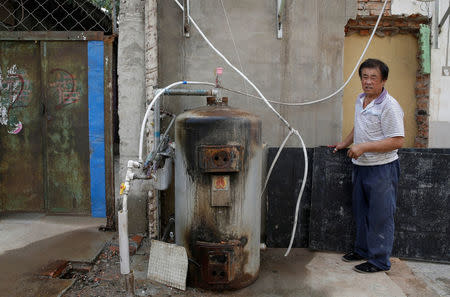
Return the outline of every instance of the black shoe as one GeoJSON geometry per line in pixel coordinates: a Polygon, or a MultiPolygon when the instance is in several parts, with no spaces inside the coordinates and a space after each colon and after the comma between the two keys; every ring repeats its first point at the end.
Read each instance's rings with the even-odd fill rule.
{"type": "Polygon", "coordinates": [[[366,259],[355,252],[350,252],[342,256],[342,260],[346,262],[352,262],[357,261],[366,260],[366,259]]]}
{"type": "Polygon", "coordinates": [[[374,273],[383,271],[387,271],[388,270],[384,270],[368,262],[364,262],[364,263],[357,265],[353,268],[356,271],[362,273],[369,273],[367,274],[374,273]]]}

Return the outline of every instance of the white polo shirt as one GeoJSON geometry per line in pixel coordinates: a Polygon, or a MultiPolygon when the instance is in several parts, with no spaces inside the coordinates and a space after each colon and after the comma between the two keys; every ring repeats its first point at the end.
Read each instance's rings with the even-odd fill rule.
{"type": "MultiPolygon", "coordinates": [[[[364,93],[359,95],[356,101],[355,108],[354,133],[354,144],[377,141],[392,137],[400,136],[404,136],[403,110],[397,101],[393,97],[389,95],[385,88],[383,92],[364,109],[363,106],[365,95],[364,93]]],[[[398,159],[397,150],[383,153],[375,152],[367,152],[361,155],[357,160],[352,159],[353,164],[364,166],[369,166],[386,164],[398,159]]]]}

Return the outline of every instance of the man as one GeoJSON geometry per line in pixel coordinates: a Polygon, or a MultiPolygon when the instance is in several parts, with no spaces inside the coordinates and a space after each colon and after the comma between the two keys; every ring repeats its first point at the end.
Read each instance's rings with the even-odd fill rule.
{"type": "Polygon", "coordinates": [[[334,145],[334,152],[347,147],[353,143],[346,154],[351,157],[354,165],[352,177],[353,189],[353,212],[356,225],[356,237],[354,250],[344,255],[342,259],[347,262],[366,260],[368,261],[355,266],[354,270],[363,273],[371,273],[389,270],[391,265],[389,258],[392,250],[394,235],[394,218],[399,170],[399,165],[397,149],[402,147],[404,140],[403,111],[397,101],[389,95],[384,86],[388,77],[389,69],[385,63],[376,59],[368,59],[361,64],[359,71],[363,93],[358,96],[355,106],[354,128],[343,141],[334,145]]]}

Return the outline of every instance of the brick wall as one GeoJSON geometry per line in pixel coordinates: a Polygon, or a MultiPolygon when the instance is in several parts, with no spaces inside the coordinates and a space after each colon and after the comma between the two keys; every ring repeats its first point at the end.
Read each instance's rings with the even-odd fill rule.
{"type": "Polygon", "coordinates": [[[416,81],[415,92],[417,101],[416,110],[416,121],[418,130],[416,135],[414,147],[424,148],[428,147],[429,125],[429,106],[430,84],[430,74],[424,74],[419,70],[416,75],[417,83],[416,81]]]}
{"type": "MultiPolygon", "coordinates": [[[[379,15],[383,6],[385,0],[361,0],[357,0],[358,4],[358,8],[357,15],[362,16],[368,16],[379,15]]],[[[391,15],[391,0],[386,0],[388,2],[385,9],[384,13],[385,17],[391,15]]]]}

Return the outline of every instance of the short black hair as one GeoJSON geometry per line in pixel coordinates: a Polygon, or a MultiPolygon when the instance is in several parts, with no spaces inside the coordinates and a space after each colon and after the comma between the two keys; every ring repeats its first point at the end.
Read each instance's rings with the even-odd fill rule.
{"type": "Polygon", "coordinates": [[[379,69],[381,73],[382,79],[384,81],[388,79],[389,69],[387,65],[383,62],[382,61],[377,59],[373,59],[369,58],[362,63],[359,68],[359,75],[361,79],[362,77],[362,70],[365,68],[377,68],[379,69]]]}

